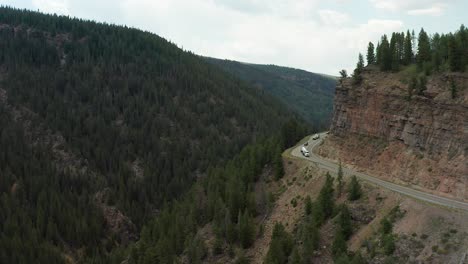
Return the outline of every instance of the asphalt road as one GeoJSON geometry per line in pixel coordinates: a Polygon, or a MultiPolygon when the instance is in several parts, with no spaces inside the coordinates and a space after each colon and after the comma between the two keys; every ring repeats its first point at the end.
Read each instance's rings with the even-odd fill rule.
{"type": "MultiPolygon", "coordinates": [[[[343,166],[344,177],[354,175],[369,182],[413,198],[427,202],[451,208],[459,209],[464,211],[468,211],[468,203],[463,202],[427,193],[403,186],[386,181],[380,179],[364,173],[347,168],[343,166]]],[[[292,150],[291,154],[296,157],[308,160],[317,164],[321,168],[328,170],[336,174],[338,170],[338,164],[330,161],[326,160],[314,153],[314,148],[318,146],[327,135],[326,133],[321,133],[320,138],[316,140],[312,140],[312,135],[308,140],[308,146],[306,147],[310,153],[310,157],[303,156],[300,150],[303,145],[299,145],[292,150]]]]}

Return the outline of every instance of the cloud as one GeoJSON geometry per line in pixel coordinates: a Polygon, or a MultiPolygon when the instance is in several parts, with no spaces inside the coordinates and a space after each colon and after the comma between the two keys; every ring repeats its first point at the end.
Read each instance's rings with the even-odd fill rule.
{"type": "Polygon", "coordinates": [[[348,22],[349,22],[350,18],[348,14],[347,14],[332,10],[319,10],[319,15],[321,20],[323,24],[333,26],[338,26],[343,25],[348,22]]]}
{"type": "Polygon", "coordinates": [[[407,14],[415,16],[422,15],[441,16],[444,12],[447,7],[447,5],[445,4],[441,4],[437,3],[439,4],[434,4],[432,7],[420,9],[409,10],[407,14]]]}
{"type": "Polygon", "coordinates": [[[311,15],[319,3],[319,0],[297,0],[293,1],[275,0],[213,0],[214,4],[226,7],[233,10],[239,11],[244,13],[257,14],[271,14],[288,17],[306,17],[311,15]]]}
{"type": "MultiPolygon", "coordinates": [[[[369,41],[377,41],[382,34],[402,30],[403,22],[395,20],[369,19],[357,24],[350,15],[334,9],[322,8],[323,4],[318,0],[172,0],[0,0],[0,2],[10,1],[29,1],[31,8],[51,13],[55,12],[88,19],[126,25],[153,32],[185,49],[201,55],[265,64],[276,64],[336,75],[341,68],[351,70],[355,66],[358,52],[364,52],[369,41]]],[[[331,0],[339,5],[348,4],[352,0],[331,0]]]]}
{"type": "Polygon", "coordinates": [[[154,32],[200,55],[257,63],[274,64],[306,69],[311,71],[337,74],[340,69],[345,68],[349,70],[355,66],[358,52],[364,52],[370,40],[376,40],[384,33],[401,30],[403,26],[402,21],[372,19],[362,24],[354,24],[348,14],[326,9],[319,10],[312,1],[304,1],[290,2],[285,6],[284,1],[274,0],[270,1],[262,0],[267,5],[261,8],[268,8],[269,12],[258,10],[248,5],[249,3],[255,5],[259,1],[247,2],[243,8],[230,6],[226,2],[197,0],[124,0],[120,8],[127,24],[154,32]],[[248,11],[242,10],[248,7],[248,11]]]}
{"type": "Polygon", "coordinates": [[[369,0],[376,8],[394,12],[402,12],[406,13],[410,15],[421,15],[442,16],[448,6],[448,3],[453,2],[453,0],[369,0]]]}
{"type": "Polygon", "coordinates": [[[32,4],[35,8],[47,13],[54,13],[58,14],[67,15],[69,14],[68,1],[66,0],[32,0],[32,4]]]}

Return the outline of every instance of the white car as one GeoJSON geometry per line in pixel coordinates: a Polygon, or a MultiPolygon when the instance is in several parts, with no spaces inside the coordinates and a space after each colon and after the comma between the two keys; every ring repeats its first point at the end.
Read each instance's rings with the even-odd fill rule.
{"type": "Polygon", "coordinates": [[[301,148],[301,152],[305,157],[309,157],[310,155],[309,156],[309,151],[304,147],[301,148]]]}
{"type": "Polygon", "coordinates": [[[314,134],[312,138],[314,140],[316,140],[320,138],[320,135],[318,134],[314,134]]]}

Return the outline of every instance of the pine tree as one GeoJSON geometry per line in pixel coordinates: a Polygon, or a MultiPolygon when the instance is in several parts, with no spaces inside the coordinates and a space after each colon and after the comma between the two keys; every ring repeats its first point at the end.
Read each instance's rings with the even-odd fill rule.
{"type": "Polygon", "coordinates": [[[372,42],[369,42],[367,52],[367,64],[370,65],[374,64],[376,60],[375,56],[374,45],[372,42]]]}
{"type": "Polygon", "coordinates": [[[305,213],[306,215],[310,215],[312,212],[313,206],[312,201],[310,196],[308,195],[305,200],[305,213]]]}
{"type": "Polygon", "coordinates": [[[455,36],[451,35],[450,35],[448,39],[448,60],[450,68],[450,70],[455,72],[458,71],[463,71],[463,58],[460,46],[455,36]]]}
{"type": "Polygon", "coordinates": [[[381,62],[381,55],[380,40],[377,44],[376,49],[376,55],[375,57],[376,63],[378,66],[381,62]]]}
{"type": "Polygon", "coordinates": [[[338,226],[338,230],[340,230],[342,232],[345,239],[346,241],[352,234],[352,229],[351,216],[348,207],[345,205],[344,204],[341,208],[340,213],[337,224],[338,226]]]}
{"type": "Polygon", "coordinates": [[[360,252],[357,252],[352,259],[353,260],[349,263],[352,264],[365,264],[367,263],[363,257],[362,256],[360,252]]]}
{"type": "Polygon", "coordinates": [[[332,249],[332,255],[336,258],[340,257],[342,254],[346,254],[347,252],[347,246],[346,241],[342,232],[338,230],[336,233],[333,241],[331,251],[332,249]]]}
{"type": "Polygon", "coordinates": [[[451,84],[451,89],[450,87],[451,94],[451,98],[454,99],[456,98],[457,94],[457,87],[455,82],[452,78],[450,82],[451,84]]]}
{"type": "Polygon", "coordinates": [[[342,84],[344,80],[348,77],[347,71],[344,69],[343,69],[338,73],[340,74],[340,78],[339,80],[340,84],[342,84]]]}
{"type": "Polygon", "coordinates": [[[426,62],[430,62],[431,60],[431,52],[430,41],[429,37],[426,32],[422,29],[420,30],[418,41],[418,48],[417,61],[419,66],[421,66],[426,62]]]}
{"type": "Polygon", "coordinates": [[[284,226],[280,223],[276,223],[273,230],[269,249],[267,254],[265,258],[265,263],[275,263],[280,264],[287,263],[288,258],[292,251],[294,244],[291,235],[285,230],[284,226]]]}
{"type": "Polygon", "coordinates": [[[319,194],[318,200],[319,206],[319,211],[320,209],[323,213],[323,217],[326,219],[332,215],[334,208],[334,204],[333,191],[334,193],[333,184],[333,179],[327,171],[326,177],[326,181],[319,194]]]}
{"type": "Polygon", "coordinates": [[[351,178],[351,181],[349,185],[348,194],[348,200],[352,201],[357,200],[361,197],[362,193],[361,187],[355,175],[354,174],[351,178]]]}
{"type": "Polygon", "coordinates": [[[334,262],[334,264],[349,264],[350,262],[349,256],[346,254],[344,253],[339,256],[338,256],[334,262]]]}
{"type": "Polygon", "coordinates": [[[301,257],[297,248],[298,247],[294,247],[293,251],[291,255],[291,260],[287,263],[292,264],[302,264],[302,262],[301,257]]]}
{"type": "Polygon", "coordinates": [[[247,211],[246,209],[243,215],[239,215],[238,228],[239,239],[241,244],[243,248],[249,248],[252,244],[254,240],[255,236],[255,225],[253,221],[247,211]]]}
{"type": "Polygon", "coordinates": [[[338,186],[338,197],[340,197],[342,193],[343,185],[343,173],[342,164],[340,160],[339,164],[337,176],[338,186]]]}
{"type": "Polygon", "coordinates": [[[390,234],[392,231],[393,226],[392,225],[391,221],[386,217],[382,219],[381,224],[382,233],[385,234],[390,234]]]}
{"type": "Polygon", "coordinates": [[[357,66],[356,67],[353,74],[353,79],[355,84],[359,84],[361,83],[363,79],[361,74],[362,74],[364,66],[364,62],[363,55],[360,53],[359,53],[357,66]]]}
{"type": "Polygon", "coordinates": [[[284,168],[283,164],[281,148],[280,149],[279,145],[274,156],[274,161],[273,161],[275,172],[275,179],[277,180],[281,179],[284,175],[284,168]]]}
{"type": "Polygon", "coordinates": [[[384,253],[387,255],[391,255],[395,250],[395,240],[393,235],[391,234],[386,234],[383,239],[383,243],[384,253]]]}
{"type": "Polygon", "coordinates": [[[419,78],[418,84],[417,87],[417,91],[418,95],[424,95],[424,92],[427,88],[427,79],[425,75],[421,75],[419,78]]]}
{"type": "Polygon", "coordinates": [[[432,64],[434,71],[439,72],[442,61],[441,48],[441,37],[437,32],[432,38],[432,43],[431,41],[432,49],[432,64]]]}
{"type": "Polygon", "coordinates": [[[391,63],[391,67],[392,71],[396,71],[395,72],[399,70],[399,64],[400,60],[398,52],[398,35],[395,33],[393,33],[391,39],[390,45],[391,63]]]}
{"type": "Polygon", "coordinates": [[[380,56],[379,60],[380,62],[380,67],[382,71],[387,71],[391,70],[392,60],[392,56],[389,43],[386,35],[385,34],[382,38],[380,46],[380,56]]]}

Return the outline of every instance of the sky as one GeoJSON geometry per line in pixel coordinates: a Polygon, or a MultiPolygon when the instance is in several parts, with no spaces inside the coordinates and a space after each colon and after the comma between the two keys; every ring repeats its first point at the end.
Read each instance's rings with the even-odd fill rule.
{"type": "Polygon", "coordinates": [[[369,40],[376,43],[382,34],[390,34],[395,31],[415,30],[417,34],[422,26],[429,33],[444,33],[456,31],[462,23],[467,24],[468,0],[462,0],[0,0],[0,4],[50,13],[54,13],[115,24],[129,26],[152,32],[169,40],[185,50],[189,50],[200,55],[246,62],[287,66],[325,74],[338,75],[338,70],[347,69],[349,73],[355,67],[359,52],[365,54],[369,40]]]}

